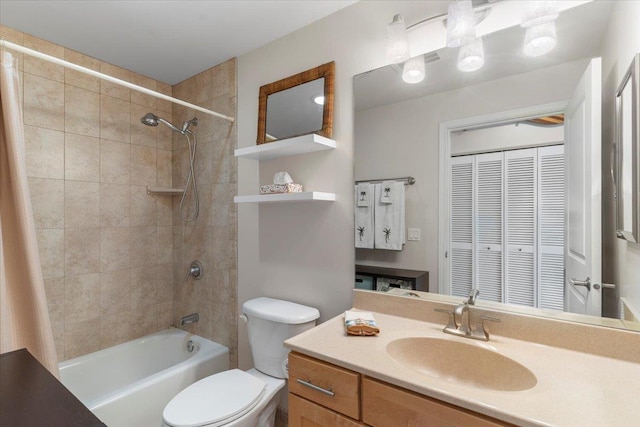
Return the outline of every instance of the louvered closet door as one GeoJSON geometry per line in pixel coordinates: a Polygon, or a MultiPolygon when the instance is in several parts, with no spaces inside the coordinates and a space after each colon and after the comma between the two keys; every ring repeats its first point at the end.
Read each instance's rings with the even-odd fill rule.
{"type": "Polygon", "coordinates": [[[475,155],[475,177],[474,182],[476,230],[475,236],[474,283],[476,288],[480,291],[479,298],[499,302],[503,302],[503,264],[502,260],[503,220],[503,152],[475,155]]]}
{"type": "Polygon", "coordinates": [[[505,276],[505,302],[530,306],[535,306],[537,295],[535,290],[536,276],[537,272],[535,254],[537,210],[536,201],[536,174],[537,162],[536,149],[505,151],[506,192],[505,197],[505,243],[506,247],[505,258],[506,269],[505,276]]]}
{"type": "Polygon", "coordinates": [[[451,283],[450,294],[457,296],[468,296],[472,288],[473,276],[473,186],[473,155],[464,157],[455,157],[451,159],[451,221],[450,225],[451,235],[450,279],[451,283]]]}
{"type": "Polygon", "coordinates": [[[539,253],[538,274],[539,291],[538,304],[540,308],[563,310],[564,304],[564,260],[565,206],[565,168],[564,145],[542,147],[538,149],[538,201],[539,205],[538,240],[539,253]]]}

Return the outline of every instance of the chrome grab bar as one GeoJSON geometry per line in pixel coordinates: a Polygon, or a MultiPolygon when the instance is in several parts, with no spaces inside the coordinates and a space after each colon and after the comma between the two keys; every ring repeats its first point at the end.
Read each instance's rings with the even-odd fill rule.
{"type": "Polygon", "coordinates": [[[312,389],[333,397],[335,396],[335,394],[332,390],[332,388],[326,389],[313,384],[309,381],[306,381],[298,378],[296,381],[301,384],[312,389]]]}

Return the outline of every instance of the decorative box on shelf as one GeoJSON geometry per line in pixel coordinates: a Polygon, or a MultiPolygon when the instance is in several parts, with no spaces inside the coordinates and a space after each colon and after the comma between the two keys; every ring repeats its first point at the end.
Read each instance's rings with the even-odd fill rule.
{"type": "Polygon", "coordinates": [[[289,183],[285,184],[276,184],[260,185],[260,194],[274,194],[289,193],[293,193],[302,192],[303,188],[301,184],[289,183]]]}

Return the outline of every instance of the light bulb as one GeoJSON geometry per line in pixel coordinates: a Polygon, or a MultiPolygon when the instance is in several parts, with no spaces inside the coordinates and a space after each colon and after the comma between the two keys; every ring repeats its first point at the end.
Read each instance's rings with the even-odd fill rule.
{"type": "Polygon", "coordinates": [[[458,58],[458,67],[461,71],[470,72],[480,69],[484,64],[484,50],[482,37],[479,37],[472,43],[460,47],[458,58]]]}
{"type": "Polygon", "coordinates": [[[397,14],[394,17],[391,23],[387,25],[387,52],[386,56],[389,63],[399,63],[405,61],[409,58],[409,48],[408,37],[405,25],[401,15],[397,14]]]}
{"type": "Polygon", "coordinates": [[[521,22],[521,27],[529,27],[550,22],[556,19],[559,14],[558,2],[554,0],[529,0],[524,15],[521,22]]]}
{"type": "Polygon", "coordinates": [[[423,55],[419,55],[406,61],[403,67],[402,78],[405,82],[412,84],[418,83],[424,80],[426,74],[425,71],[425,64],[423,55]]]}
{"type": "Polygon", "coordinates": [[[447,23],[447,47],[459,47],[465,45],[474,41],[476,36],[475,25],[475,17],[472,2],[471,0],[457,0],[450,4],[448,8],[447,23]]]}
{"type": "Polygon", "coordinates": [[[549,53],[556,45],[556,32],[555,23],[554,21],[529,27],[528,27],[525,34],[525,39],[523,48],[523,52],[528,56],[540,56],[549,53]]]}
{"type": "Polygon", "coordinates": [[[313,101],[314,103],[320,105],[324,105],[325,97],[323,96],[324,95],[314,96],[313,101]]]}

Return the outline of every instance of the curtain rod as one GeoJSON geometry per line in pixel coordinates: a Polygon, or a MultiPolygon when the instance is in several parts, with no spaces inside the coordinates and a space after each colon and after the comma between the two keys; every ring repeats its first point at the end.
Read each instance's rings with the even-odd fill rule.
{"type": "Polygon", "coordinates": [[[95,71],[55,57],[27,48],[0,38],[0,47],[11,49],[61,66],[111,82],[148,95],[175,103],[231,122],[235,122],[234,118],[187,102],[125,81],[100,72],[95,71]]]}
{"type": "Polygon", "coordinates": [[[385,181],[405,181],[405,185],[414,185],[416,181],[414,177],[410,176],[405,177],[396,178],[380,179],[358,180],[355,181],[355,184],[364,183],[381,183],[385,181]]]}

